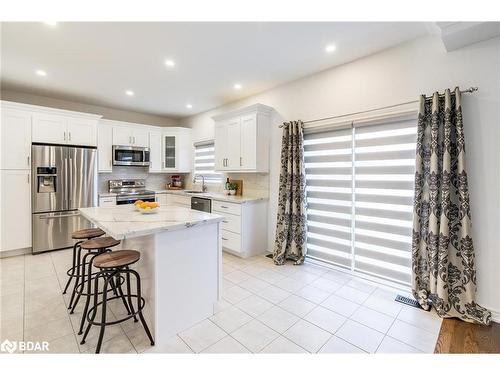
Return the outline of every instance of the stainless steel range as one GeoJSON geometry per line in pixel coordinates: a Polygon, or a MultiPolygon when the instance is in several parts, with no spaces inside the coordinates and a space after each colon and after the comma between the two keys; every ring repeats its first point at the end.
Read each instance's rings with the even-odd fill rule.
{"type": "Polygon", "coordinates": [[[108,180],[109,193],[117,193],[116,200],[117,205],[131,204],[138,200],[153,202],[155,201],[155,191],[146,190],[145,185],[145,179],[125,179],[121,180],[108,180]]]}

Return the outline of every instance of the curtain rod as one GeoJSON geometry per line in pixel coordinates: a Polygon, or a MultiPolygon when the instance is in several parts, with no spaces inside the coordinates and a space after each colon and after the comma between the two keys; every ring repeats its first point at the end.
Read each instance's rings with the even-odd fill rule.
{"type": "MultiPolygon", "coordinates": [[[[420,102],[418,100],[410,101],[393,105],[381,107],[368,110],[362,111],[341,115],[328,117],[317,119],[305,121],[302,123],[305,124],[322,121],[345,117],[348,116],[356,115],[370,112],[397,107],[404,105],[411,104],[420,102]]],[[[473,93],[478,91],[478,87],[471,87],[467,89],[460,91],[462,94],[473,93]]],[[[280,123],[279,128],[281,128],[284,126],[280,123]]],[[[439,94],[439,96],[444,96],[444,94],[439,94]]],[[[426,98],[433,98],[431,96],[426,98]]]]}

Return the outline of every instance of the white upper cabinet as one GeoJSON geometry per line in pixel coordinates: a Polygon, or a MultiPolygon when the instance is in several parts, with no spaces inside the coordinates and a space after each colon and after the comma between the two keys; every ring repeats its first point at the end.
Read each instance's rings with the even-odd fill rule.
{"type": "Polygon", "coordinates": [[[108,124],[101,121],[98,126],[98,172],[112,172],[112,161],[113,155],[112,151],[113,133],[113,128],[108,124]]]}
{"type": "Polygon", "coordinates": [[[91,120],[83,118],[68,118],[67,123],[68,143],[73,144],[84,146],[96,146],[97,142],[97,125],[95,120],[91,120]]]}
{"type": "Polygon", "coordinates": [[[225,171],[250,172],[269,172],[269,135],[270,119],[272,108],[261,104],[257,104],[245,108],[220,115],[214,116],[215,126],[215,162],[216,170],[225,171]]]}
{"type": "Polygon", "coordinates": [[[150,130],[149,133],[150,162],[149,171],[155,173],[162,172],[162,130],[150,130]]]}
{"type": "Polygon", "coordinates": [[[0,169],[30,169],[31,143],[36,143],[86,146],[97,146],[97,125],[100,115],[89,114],[26,104],[5,101],[1,101],[2,112],[0,134],[0,169]]]}
{"type": "Polygon", "coordinates": [[[121,145],[141,147],[149,147],[149,133],[147,128],[145,125],[131,124],[121,125],[113,126],[113,145],[121,145]]]}
{"type": "Polygon", "coordinates": [[[215,160],[215,170],[225,170],[226,166],[226,151],[228,147],[227,142],[228,144],[228,128],[224,122],[216,122],[214,135],[215,139],[215,148],[214,152],[215,160]]]}
{"type": "Polygon", "coordinates": [[[164,172],[190,173],[192,169],[192,157],[194,152],[192,140],[191,129],[179,127],[169,127],[163,129],[162,154],[162,168],[164,172]]]}
{"type": "Polygon", "coordinates": [[[112,131],[112,144],[115,145],[131,145],[133,144],[132,133],[130,128],[129,127],[119,126],[113,126],[112,131]]]}
{"type": "Polygon", "coordinates": [[[97,130],[98,116],[93,115],[83,116],[71,116],[71,112],[67,114],[51,113],[49,109],[48,113],[44,112],[34,112],[32,122],[32,142],[55,144],[64,144],[82,146],[97,146],[97,130]]]}
{"type": "Polygon", "coordinates": [[[257,159],[258,145],[257,134],[258,136],[257,121],[257,115],[258,114],[254,113],[249,115],[243,116],[241,118],[241,146],[240,163],[240,167],[245,170],[258,170],[257,159]]]}
{"type": "Polygon", "coordinates": [[[67,144],[67,118],[63,116],[43,113],[36,113],[33,115],[32,136],[32,141],[42,143],[67,144]]]}
{"type": "Polygon", "coordinates": [[[0,143],[1,147],[0,156],[0,169],[30,170],[31,166],[30,158],[31,156],[31,126],[32,116],[31,112],[8,108],[2,105],[2,112],[0,134],[0,143]]]}
{"type": "Polygon", "coordinates": [[[149,133],[148,129],[143,126],[142,127],[134,128],[132,132],[133,141],[133,145],[139,147],[149,147],[149,133]]]}

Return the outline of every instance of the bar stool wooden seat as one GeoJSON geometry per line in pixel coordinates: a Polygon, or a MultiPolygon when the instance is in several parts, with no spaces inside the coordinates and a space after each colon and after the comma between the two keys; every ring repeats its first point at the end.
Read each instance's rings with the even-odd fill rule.
{"type": "Polygon", "coordinates": [[[68,277],[67,283],[63,291],[65,295],[73,279],[76,279],[68,308],[71,309],[75,295],[75,287],[78,283],[80,276],[79,274],[81,258],[81,249],[80,244],[85,241],[105,235],[104,231],[98,228],[88,228],[75,231],[72,234],[72,239],[77,240],[73,246],[72,263],[72,267],[68,269],[67,273],[68,277]]]}
{"type": "MultiPolygon", "coordinates": [[[[89,308],[91,295],[93,297],[92,286],[92,281],[98,272],[93,272],[92,269],[94,259],[99,255],[107,252],[111,252],[111,248],[118,245],[122,242],[111,237],[99,237],[85,241],[80,244],[81,249],[89,251],[82,258],[80,270],[80,280],[75,286],[75,290],[76,298],[74,303],[71,308],[70,314],[73,314],[76,307],[79,301],[82,296],[86,297],[83,312],[80,323],[80,328],[78,334],[82,334],[87,313],[89,308]]],[[[123,277],[115,280],[111,280],[109,284],[113,293],[121,298],[128,312],[128,305],[125,299],[121,286],[124,282],[123,277]]]]}
{"type": "Polygon", "coordinates": [[[143,315],[142,311],[145,306],[145,300],[141,295],[141,288],[140,275],[134,270],[128,267],[140,260],[140,252],[133,250],[119,250],[114,252],[102,253],[94,258],[93,265],[101,270],[94,279],[94,305],[91,307],[86,316],[88,324],[81,342],[83,345],[92,325],[100,326],[99,336],[96,348],[96,353],[99,353],[104,335],[105,327],[111,325],[121,323],[132,318],[137,322],[137,314],[153,347],[154,341],[143,315]],[[108,284],[112,282],[117,276],[125,274],[126,296],[129,308],[126,317],[112,321],[107,321],[107,303],[114,299],[120,298],[120,296],[114,296],[108,299],[108,284]],[[130,275],[132,274],[136,279],[136,294],[132,293],[131,288],[130,275]],[[100,306],[101,314],[100,320],[96,320],[97,310],[100,306]],[[104,284],[101,292],[99,288],[99,280],[103,280],[104,284]],[[102,301],[99,302],[98,296],[102,292],[102,301]]]}

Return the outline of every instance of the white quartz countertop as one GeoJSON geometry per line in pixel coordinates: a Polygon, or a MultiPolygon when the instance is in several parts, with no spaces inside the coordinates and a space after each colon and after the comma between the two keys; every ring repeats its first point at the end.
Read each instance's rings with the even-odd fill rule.
{"type": "Polygon", "coordinates": [[[189,193],[184,190],[154,190],[158,194],[162,194],[162,193],[179,195],[186,196],[193,196],[211,199],[219,201],[237,203],[241,204],[244,203],[255,202],[269,199],[266,197],[262,197],[246,195],[240,196],[233,196],[215,192],[195,193],[189,193]]]}
{"type": "Polygon", "coordinates": [[[143,214],[135,210],[134,205],[122,205],[110,207],[102,207],[80,208],[79,210],[84,217],[103,230],[110,236],[118,240],[142,236],[156,233],[164,231],[171,231],[188,228],[197,225],[216,223],[222,221],[223,217],[219,215],[193,210],[189,208],[176,206],[166,206],[160,207],[158,212],[154,213],[143,214]]]}

